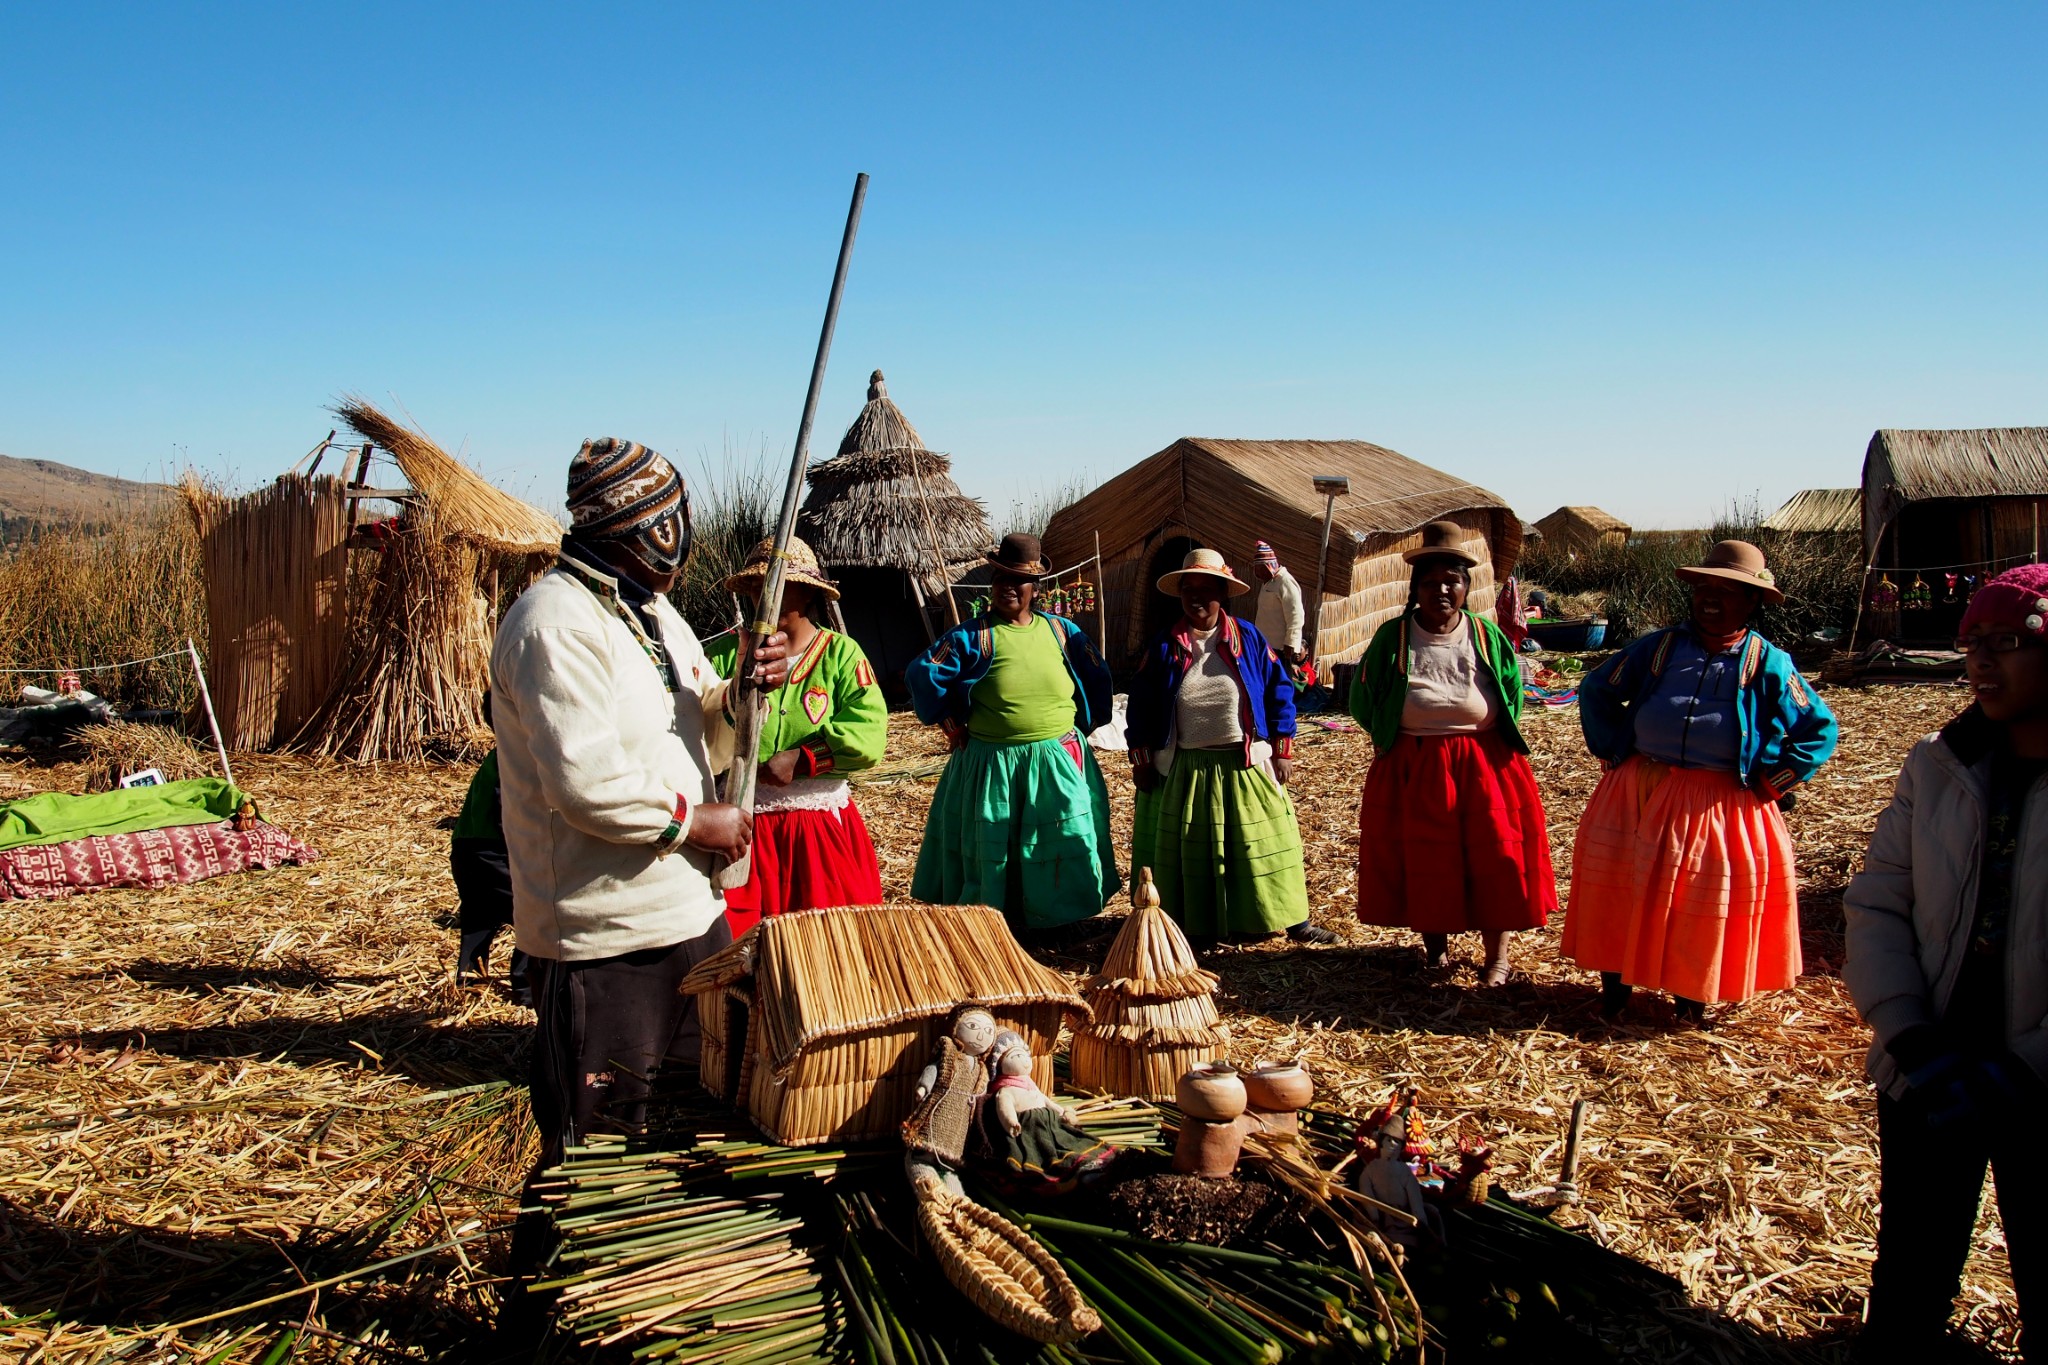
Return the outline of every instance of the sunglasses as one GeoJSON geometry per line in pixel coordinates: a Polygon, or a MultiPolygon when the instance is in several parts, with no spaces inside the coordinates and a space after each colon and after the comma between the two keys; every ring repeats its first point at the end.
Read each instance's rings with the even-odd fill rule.
{"type": "Polygon", "coordinates": [[[2016,632],[1997,632],[1957,638],[1954,649],[1961,654],[1979,654],[2002,655],[2014,652],[2037,637],[2016,632]]]}

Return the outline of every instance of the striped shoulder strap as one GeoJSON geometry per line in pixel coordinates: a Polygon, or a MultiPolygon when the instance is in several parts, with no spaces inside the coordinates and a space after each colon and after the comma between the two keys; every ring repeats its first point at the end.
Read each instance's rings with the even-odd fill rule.
{"type": "Polygon", "coordinates": [[[1661,676],[1672,652],[1677,634],[1676,629],[1668,629],[1662,633],[1657,649],[1653,653],[1649,672],[1653,678],[1661,676]]]}
{"type": "Polygon", "coordinates": [[[1746,687],[1756,678],[1761,669],[1764,653],[1765,643],[1762,637],[1752,630],[1748,635],[1743,649],[1739,677],[1739,684],[1746,687]]]}

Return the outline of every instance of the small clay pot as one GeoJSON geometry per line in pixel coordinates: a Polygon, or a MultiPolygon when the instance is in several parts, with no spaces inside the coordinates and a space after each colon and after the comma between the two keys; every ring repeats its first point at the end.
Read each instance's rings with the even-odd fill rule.
{"type": "Polygon", "coordinates": [[[1176,1084],[1176,1101],[1183,1115],[1191,1119],[1227,1122],[1238,1117],[1247,1108],[1247,1091],[1241,1075],[1227,1062],[1216,1061],[1198,1064],[1179,1077],[1176,1084]]]}
{"type": "Polygon", "coordinates": [[[1171,1164],[1174,1172],[1213,1179],[1229,1178],[1234,1172],[1248,1128],[1246,1119],[1242,1117],[1228,1121],[1210,1121],[1190,1118],[1182,1120],[1171,1164]]]}
{"type": "Polygon", "coordinates": [[[1286,1062],[1260,1062],[1249,1072],[1241,1073],[1249,1107],[1255,1110],[1274,1113],[1294,1111],[1306,1106],[1314,1095],[1313,1082],[1307,1070],[1297,1060],[1286,1062]]]}

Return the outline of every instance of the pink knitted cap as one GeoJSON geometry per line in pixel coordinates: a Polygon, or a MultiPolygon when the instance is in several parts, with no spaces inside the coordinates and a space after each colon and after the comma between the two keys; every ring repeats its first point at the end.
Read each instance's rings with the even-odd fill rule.
{"type": "Polygon", "coordinates": [[[2048,635],[2048,564],[2030,563],[2005,571],[1984,584],[1971,598],[1959,628],[1959,634],[1967,634],[1975,627],[1990,624],[2011,626],[2038,635],[2048,635]]]}

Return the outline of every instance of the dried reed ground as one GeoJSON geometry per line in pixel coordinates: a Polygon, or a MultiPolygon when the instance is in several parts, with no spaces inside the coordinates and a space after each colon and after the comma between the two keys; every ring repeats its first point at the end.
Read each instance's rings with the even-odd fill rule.
{"type": "MultiPolygon", "coordinates": [[[[518,1072],[527,1017],[489,992],[451,987],[444,819],[459,806],[466,768],[362,769],[250,756],[237,769],[276,821],[325,850],[323,863],[156,893],[111,893],[60,903],[0,903],[0,930],[13,947],[0,974],[0,1298],[17,1320],[0,1328],[0,1355],[78,1360],[132,1338],[130,1360],[171,1353],[165,1326],[507,1218],[532,1145],[524,1124],[486,1115],[420,1138],[429,1120],[475,1099],[378,1108],[518,1072]],[[467,1160],[469,1164],[379,1250],[334,1243],[467,1160]]],[[[1304,1055],[1335,1103],[1360,1109],[1398,1081],[1419,1083],[1442,1133],[1461,1128],[1495,1142],[1502,1186],[1523,1193],[1552,1185],[1572,1099],[1596,1103],[1580,1175],[1588,1234],[1676,1275],[1724,1327],[1723,1359],[1837,1359],[1867,1283],[1877,1207],[1872,1104],[1860,1071],[1866,1038],[1835,975],[1841,952],[1839,895],[1907,747],[1959,707],[1953,689],[1831,690],[1845,727],[1844,747],[1791,817],[1804,875],[1808,974],[1794,991],[1719,1011],[1714,1031],[1672,1031],[1666,1006],[1641,1002],[1623,1028],[1599,1026],[1589,978],[1556,959],[1556,928],[1518,941],[1525,979],[1496,994],[1475,990],[1476,941],[1447,981],[1423,973],[1405,935],[1352,922],[1356,789],[1370,747],[1361,735],[1306,726],[1296,778],[1317,920],[1343,934],[1342,945],[1305,951],[1267,944],[1215,954],[1240,1055],[1304,1055]]],[[[432,1354],[486,1321],[502,1236],[430,1257],[376,1285],[345,1285],[175,1338],[256,1360],[285,1328],[302,1324],[301,1359],[432,1354]]],[[[1596,778],[1569,708],[1529,722],[1562,878],[1568,876],[1571,834],[1596,778]]],[[[904,780],[860,789],[892,896],[905,893],[932,783],[904,780]]],[[[1986,1212],[1961,1305],[1973,1338],[2009,1354],[2017,1328],[1995,1215],[1986,1212]]],[[[931,735],[895,718],[892,764],[939,753],[931,735]]],[[[80,768],[0,773],[8,789],[82,785],[80,768]]],[[[1119,755],[1106,764],[1124,842],[1131,789],[1119,755]]],[[[1058,961],[1078,971],[1107,946],[1105,934],[1058,961]]]]}

